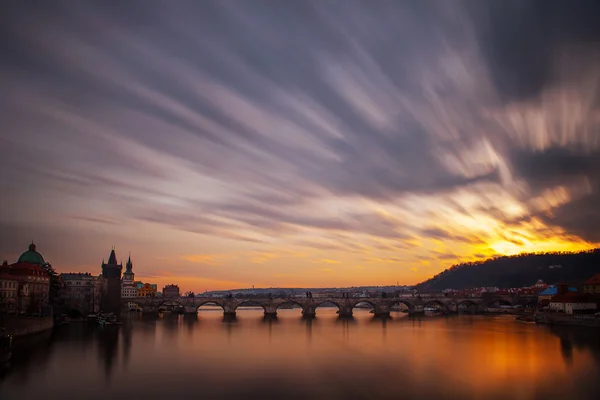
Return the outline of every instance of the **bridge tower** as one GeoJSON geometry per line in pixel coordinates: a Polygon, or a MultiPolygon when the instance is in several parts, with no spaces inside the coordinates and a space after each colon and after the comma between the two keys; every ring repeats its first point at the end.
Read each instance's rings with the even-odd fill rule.
{"type": "Polygon", "coordinates": [[[102,310],[105,312],[112,312],[120,319],[121,305],[120,301],[121,297],[121,280],[122,264],[118,264],[114,248],[111,251],[111,252],[107,263],[102,262],[102,275],[105,281],[106,287],[106,291],[103,299],[102,310]]]}

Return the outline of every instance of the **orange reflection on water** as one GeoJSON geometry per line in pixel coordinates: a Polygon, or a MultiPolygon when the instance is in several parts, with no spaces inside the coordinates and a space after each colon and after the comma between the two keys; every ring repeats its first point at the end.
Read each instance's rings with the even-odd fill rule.
{"type": "Polygon", "coordinates": [[[85,392],[87,398],[126,398],[131,392],[142,397],[164,396],[175,397],[201,392],[205,398],[239,398],[242,394],[248,398],[316,398],[339,399],[363,398],[512,399],[563,399],[594,398],[594,385],[600,375],[600,347],[596,336],[572,330],[559,330],[515,321],[512,317],[467,316],[410,318],[399,312],[390,320],[375,319],[365,310],[356,309],[353,320],[338,320],[335,308],[318,307],[315,320],[301,320],[299,309],[279,310],[278,320],[264,320],[260,309],[239,310],[236,320],[224,320],[220,310],[207,311],[204,306],[195,318],[166,314],[155,320],[141,319],[138,314],[128,315],[122,328],[112,331],[71,324],[57,333],[53,341],[32,352],[34,363],[15,366],[17,372],[5,376],[2,391],[17,398],[31,398],[50,394],[57,398],[85,392]],[[70,384],[58,385],[66,376],[70,384]]]}

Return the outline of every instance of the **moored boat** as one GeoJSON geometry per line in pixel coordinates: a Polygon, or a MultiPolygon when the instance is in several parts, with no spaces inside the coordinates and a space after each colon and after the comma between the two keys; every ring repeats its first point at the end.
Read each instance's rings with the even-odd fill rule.
{"type": "Polygon", "coordinates": [[[115,314],[111,313],[107,314],[100,314],[98,317],[98,323],[102,326],[113,325],[117,324],[117,319],[115,314]]]}

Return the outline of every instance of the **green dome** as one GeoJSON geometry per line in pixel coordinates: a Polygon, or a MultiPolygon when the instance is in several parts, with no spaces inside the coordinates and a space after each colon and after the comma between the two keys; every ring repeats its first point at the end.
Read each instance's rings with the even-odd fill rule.
{"type": "Polygon", "coordinates": [[[29,246],[29,250],[25,252],[19,257],[18,262],[24,262],[38,265],[42,266],[46,264],[41,254],[36,251],[36,247],[33,243],[29,246]]]}

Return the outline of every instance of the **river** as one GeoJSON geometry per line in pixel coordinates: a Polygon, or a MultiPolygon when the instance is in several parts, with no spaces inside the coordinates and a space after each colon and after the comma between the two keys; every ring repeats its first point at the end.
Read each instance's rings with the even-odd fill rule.
{"type": "Polygon", "coordinates": [[[176,398],[229,399],[309,399],[313,398],[338,399],[600,399],[600,331],[568,327],[553,328],[518,322],[511,316],[461,316],[412,318],[398,312],[389,320],[374,319],[368,310],[356,310],[353,320],[338,319],[334,308],[319,308],[315,320],[301,320],[299,309],[279,310],[278,320],[263,320],[262,310],[252,309],[241,310],[234,321],[224,320],[222,313],[202,307],[197,318],[166,313],[157,319],[145,319],[135,312],[126,315],[122,326],[105,328],[80,322],[58,327],[49,335],[30,339],[15,350],[13,360],[0,371],[0,396],[3,400],[22,399],[172,399],[176,398]]]}

